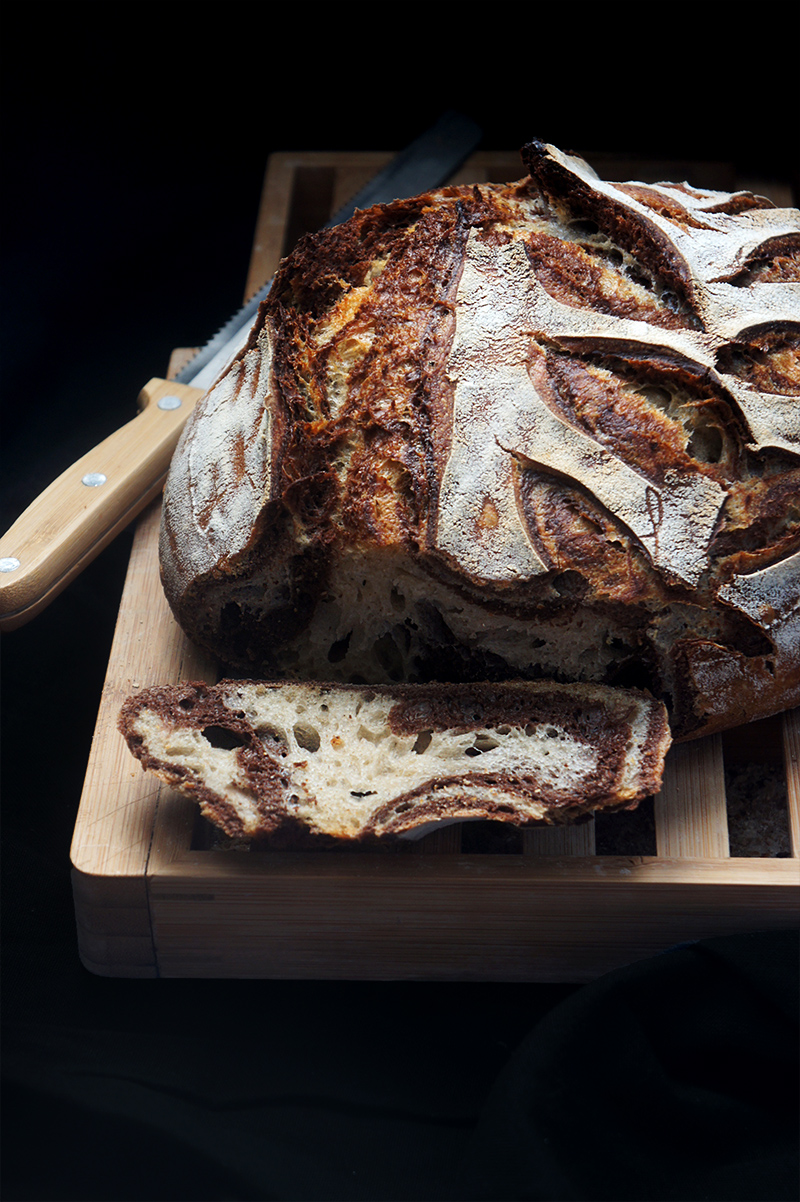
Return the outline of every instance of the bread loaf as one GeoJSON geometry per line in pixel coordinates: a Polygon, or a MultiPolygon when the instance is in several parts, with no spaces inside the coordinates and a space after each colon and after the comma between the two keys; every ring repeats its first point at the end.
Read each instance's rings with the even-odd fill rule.
{"type": "Polygon", "coordinates": [[[634,808],[640,799],[657,791],[670,736],[664,706],[643,694],[593,685],[564,686],[547,682],[513,682],[506,684],[360,686],[232,680],[213,686],[194,684],[152,688],[128,699],[120,716],[120,729],[143,766],[198,800],[203,814],[230,836],[289,843],[381,840],[391,837],[417,838],[436,826],[473,819],[498,819],[518,825],[567,822],[598,809],[634,808]]]}
{"type": "Polygon", "coordinates": [[[282,265],[245,348],[204,399],[182,437],[167,483],[161,541],[162,578],[170,604],[186,632],[236,673],[359,683],[533,679],[632,685],[665,700],[676,737],[693,737],[781,710],[800,701],[800,214],[745,192],[726,194],[679,184],[605,183],[578,157],[535,141],[522,150],[528,176],[513,184],[450,188],[361,212],[341,226],[305,238],[282,265]]]}

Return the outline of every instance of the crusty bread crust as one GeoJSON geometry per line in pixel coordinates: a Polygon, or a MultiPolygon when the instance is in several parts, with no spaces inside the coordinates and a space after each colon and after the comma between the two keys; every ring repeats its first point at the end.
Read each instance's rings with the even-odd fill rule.
{"type": "Polygon", "coordinates": [[[670,737],[665,707],[643,693],[591,685],[566,686],[547,682],[513,682],[504,684],[364,686],[231,680],[212,687],[201,683],[152,688],[127,699],[120,716],[120,729],[141,765],[197,800],[204,815],[231,837],[269,838],[271,844],[336,841],[373,842],[395,837],[418,838],[434,825],[490,818],[518,825],[568,822],[599,809],[630,809],[658,790],[670,737]]]}
{"type": "Polygon", "coordinates": [[[677,184],[604,183],[582,160],[536,141],[522,151],[529,176],[517,183],[448,189],[362,212],[345,225],[306,238],[283,264],[245,349],[200,405],[176,452],[165,495],[160,558],[165,591],[183,629],[235,670],[280,677],[384,681],[536,677],[642,685],[667,702],[675,735],[692,738],[800,703],[800,215],[748,193],[724,194],[677,184]]]}

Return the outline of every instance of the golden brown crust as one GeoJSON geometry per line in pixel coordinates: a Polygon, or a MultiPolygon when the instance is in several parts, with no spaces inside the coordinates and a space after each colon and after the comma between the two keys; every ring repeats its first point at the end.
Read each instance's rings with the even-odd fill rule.
{"type": "Polygon", "coordinates": [[[360,213],[349,223],[305,239],[283,264],[246,350],[201,406],[176,456],[166,495],[161,565],[167,595],[186,632],[238,670],[369,679],[511,675],[612,681],[632,677],[668,700],[678,735],[693,736],[800,702],[800,411],[798,214],[746,193],[711,193],[682,184],[605,184],[582,161],[539,142],[522,151],[531,176],[514,184],[453,188],[360,213]],[[774,590],[782,596],[777,617],[768,612],[774,590]]]}

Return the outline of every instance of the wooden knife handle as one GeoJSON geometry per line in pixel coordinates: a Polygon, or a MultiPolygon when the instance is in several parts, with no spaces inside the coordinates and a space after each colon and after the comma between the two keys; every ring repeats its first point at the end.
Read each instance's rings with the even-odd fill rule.
{"type": "Polygon", "coordinates": [[[150,380],[139,395],[139,414],[72,465],[39,496],[0,539],[0,630],[11,630],[26,623],[49,604],[68,583],[161,491],[181,430],[203,391],[158,378],[150,380]]]}

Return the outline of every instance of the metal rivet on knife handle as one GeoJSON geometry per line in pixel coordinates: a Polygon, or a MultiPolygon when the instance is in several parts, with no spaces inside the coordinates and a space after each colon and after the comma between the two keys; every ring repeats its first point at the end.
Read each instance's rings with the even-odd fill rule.
{"type": "Polygon", "coordinates": [[[160,490],[183,425],[203,391],[156,378],[141,391],[139,415],[90,451],[49,486],[0,539],[0,563],[18,564],[0,571],[0,629],[11,630],[22,625],[47,605],[160,490]],[[162,398],[175,398],[166,408],[158,407],[162,398]],[[98,463],[106,470],[97,472],[98,463]]]}

